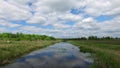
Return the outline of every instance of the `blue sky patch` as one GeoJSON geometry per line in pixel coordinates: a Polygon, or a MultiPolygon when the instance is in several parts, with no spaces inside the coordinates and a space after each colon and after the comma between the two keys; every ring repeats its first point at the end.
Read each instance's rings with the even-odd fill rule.
{"type": "Polygon", "coordinates": [[[71,26],[75,24],[75,22],[69,21],[64,23],[67,25],[71,25],[71,26]]]}
{"type": "Polygon", "coordinates": [[[115,36],[115,35],[120,37],[120,36],[116,34],[120,34],[118,30],[120,29],[119,25],[120,25],[119,21],[120,15],[119,10],[115,9],[119,7],[119,0],[115,1],[110,0],[112,1],[107,0],[108,1],[95,0],[90,3],[89,0],[73,0],[69,1],[65,0],[43,0],[23,0],[25,1],[19,0],[0,0],[0,32],[17,32],[15,31],[26,33],[33,33],[51,35],[57,37],[80,37],[80,36],[82,37],[83,35],[87,37],[88,36],[93,35],[91,34],[98,36],[108,35],[115,36]],[[113,27],[114,26],[116,28],[112,28],[105,27],[104,26],[108,26],[109,25],[109,27],[113,27]],[[109,1],[109,5],[106,5],[106,1],[107,2],[109,1]],[[110,29],[112,29],[113,32],[109,32],[110,29]],[[107,7],[107,12],[105,8],[102,7],[107,7]],[[94,27],[92,25],[99,25],[94,27]],[[98,3],[104,5],[98,5],[98,3]],[[104,23],[104,22],[109,22],[105,24],[104,23]],[[103,31],[108,31],[108,32],[105,32],[103,31]],[[29,22],[32,21],[31,23],[29,22]],[[110,23],[111,23],[113,24],[109,24],[110,23]],[[101,24],[103,25],[102,27],[101,24]],[[87,29],[88,28],[90,29],[87,29]],[[98,28],[100,29],[97,29],[98,28]],[[106,29],[107,28],[109,29],[106,29]],[[101,33],[103,34],[100,34],[101,33]],[[77,35],[74,35],[75,34],[77,35]]]}
{"type": "Polygon", "coordinates": [[[85,15],[82,17],[87,18],[92,17],[88,14],[83,14],[85,15]]]}
{"type": "Polygon", "coordinates": [[[71,9],[71,13],[73,14],[77,14],[75,15],[82,13],[84,13],[83,8],[79,9],[71,9]]]}
{"type": "Polygon", "coordinates": [[[112,20],[114,18],[111,16],[110,16],[103,15],[99,16],[95,18],[98,22],[102,22],[112,20]]]}
{"type": "Polygon", "coordinates": [[[42,28],[49,29],[53,29],[53,26],[52,25],[48,25],[46,26],[39,26],[42,28]]]}

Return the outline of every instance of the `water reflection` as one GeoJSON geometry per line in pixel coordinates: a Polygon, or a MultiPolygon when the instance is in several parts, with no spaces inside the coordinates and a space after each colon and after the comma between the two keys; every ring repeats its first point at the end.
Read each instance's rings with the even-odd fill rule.
{"type": "Polygon", "coordinates": [[[15,63],[11,64],[8,65],[3,68],[22,68],[20,67],[25,68],[88,68],[91,63],[92,65],[93,61],[91,58],[87,57],[91,55],[88,53],[84,53],[80,52],[79,48],[71,44],[62,42],[60,43],[58,43],[52,46],[50,46],[46,48],[39,50],[33,52],[17,60],[15,63]]]}

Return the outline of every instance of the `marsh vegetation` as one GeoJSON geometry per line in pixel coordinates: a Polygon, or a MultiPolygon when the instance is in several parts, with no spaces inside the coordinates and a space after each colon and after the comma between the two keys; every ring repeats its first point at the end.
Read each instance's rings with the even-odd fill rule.
{"type": "MultiPolygon", "coordinates": [[[[12,62],[16,59],[21,57],[35,50],[40,49],[60,41],[63,40],[64,42],[68,42],[79,47],[81,52],[84,52],[91,53],[93,58],[94,58],[94,63],[89,67],[94,68],[120,68],[120,38],[105,37],[99,38],[95,36],[91,36],[87,38],[84,37],[80,38],[64,39],[58,39],[60,40],[53,38],[55,37],[52,37],[44,35],[27,34],[18,33],[14,34],[10,33],[4,33],[0,34],[0,65],[4,65],[12,62]]],[[[65,51],[64,49],[61,51],[65,51]]]]}
{"type": "Polygon", "coordinates": [[[43,35],[27,34],[18,33],[14,34],[10,33],[3,33],[1,34],[0,35],[0,65],[3,65],[11,62],[17,58],[19,58],[24,55],[34,50],[42,48],[50,45],[55,43],[56,42],[57,42],[54,37],[47,36],[43,35]]]}
{"type": "Polygon", "coordinates": [[[6,41],[0,41],[0,65],[3,65],[9,63],[18,58],[19,58],[24,55],[35,50],[43,48],[52,44],[56,43],[58,41],[13,41],[10,43],[6,43],[6,41]]]}
{"type": "Polygon", "coordinates": [[[92,53],[92,57],[93,57],[95,61],[94,60],[94,64],[91,65],[91,68],[120,68],[120,40],[73,40],[69,41],[69,42],[79,47],[80,49],[80,51],[85,52],[87,52],[92,53]]]}

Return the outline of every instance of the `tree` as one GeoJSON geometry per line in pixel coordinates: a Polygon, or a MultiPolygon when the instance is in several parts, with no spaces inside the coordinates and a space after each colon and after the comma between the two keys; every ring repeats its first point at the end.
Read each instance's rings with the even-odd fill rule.
{"type": "Polygon", "coordinates": [[[17,41],[24,40],[31,40],[29,41],[36,40],[55,40],[55,38],[53,37],[48,36],[44,35],[40,35],[30,34],[16,33],[17,34],[7,33],[1,33],[0,35],[0,39],[3,40],[13,40],[17,41]]]}
{"type": "Polygon", "coordinates": [[[89,36],[88,39],[91,40],[98,40],[97,36],[89,36]]]}

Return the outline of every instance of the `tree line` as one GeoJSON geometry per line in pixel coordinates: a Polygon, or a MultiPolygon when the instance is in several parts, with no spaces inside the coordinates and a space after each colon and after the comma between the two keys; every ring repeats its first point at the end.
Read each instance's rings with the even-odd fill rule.
{"type": "Polygon", "coordinates": [[[32,34],[28,34],[18,33],[12,34],[14,33],[0,33],[0,40],[12,40],[16,41],[25,40],[31,40],[29,41],[38,40],[55,40],[55,38],[50,36],[42,35],[32,34]]]}
{"type": "Polygon", "coordinates": [[[120,40],[120,38],[117,37],[115,38],[109,36],[103,37],[91,36],[87,37],[83,37],[79,38],[68,38],[63,40],[120,40]]]}

